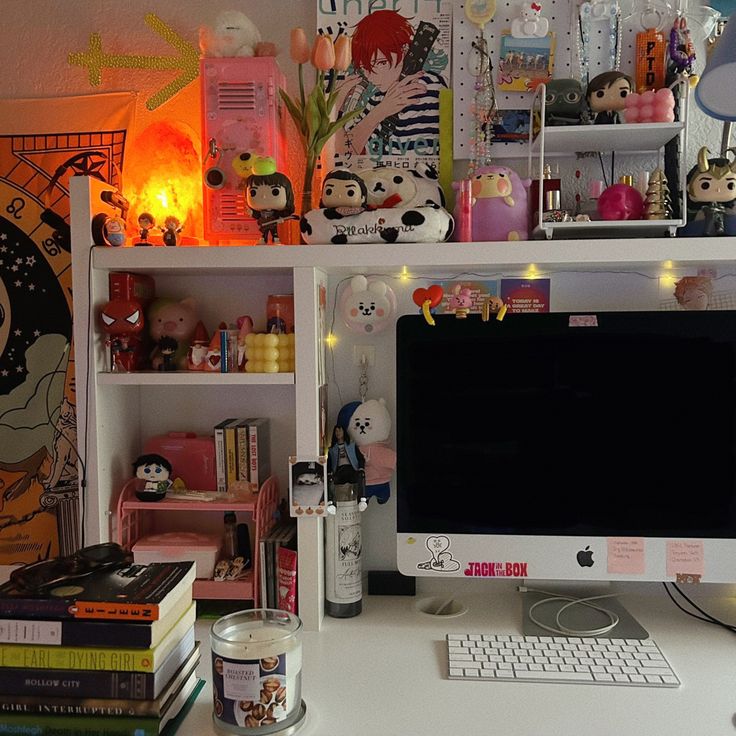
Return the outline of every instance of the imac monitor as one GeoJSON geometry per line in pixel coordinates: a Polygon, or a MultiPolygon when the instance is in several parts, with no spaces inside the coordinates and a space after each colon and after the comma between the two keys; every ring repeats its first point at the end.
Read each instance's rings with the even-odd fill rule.
{"type": "Polygon", "coordinates": [[[683,575],[704,582],[736,582],[736,315],[728,311],[671,312],[606,312],[585,316],[562,313],[508,315],[503,321],[437,316],[433,328],[420,315],[403,316],[397,324],[397,518],[399,570],[408,575],[575,580],[674,581],[683,575]]]}

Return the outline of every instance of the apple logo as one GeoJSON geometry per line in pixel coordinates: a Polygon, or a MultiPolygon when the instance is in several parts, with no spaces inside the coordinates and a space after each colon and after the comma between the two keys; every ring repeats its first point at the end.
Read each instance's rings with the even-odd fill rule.
{"type": "Polygon", "coordinates": [[[582,567],[592,567],[594,563],[593,558],[593,551],[590,550],[590,546],[586,546],[586,548],[577,552],[577,560],[578,564],[582,567]]]}

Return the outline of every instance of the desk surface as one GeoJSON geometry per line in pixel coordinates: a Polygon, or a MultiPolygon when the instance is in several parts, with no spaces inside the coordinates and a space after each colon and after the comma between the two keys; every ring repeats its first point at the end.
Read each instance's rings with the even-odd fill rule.
{"type": "MultiPolygon", "coordinates": [[[[460,587],[456,596],[470,608],[462,617],[438,620],[416,610],[419,597],[365,597],[363,614],[348,620],[326,618],[321,632],[306,632],[303,637],[303,694],[309,717],[299,736],[578,736],[734,736],[736,732],[736,638],[732,632],[691,619],[675,607],[660,586],[643,586],[620,599],[659,645],[684,684],[676,689],[589,685],[454,681],[448,680],[444,636],[448,632],[520,633],[521,608],[520,595],[504,582],[478,592],[477,584],[460,587]]],[[[203,653],[200,675],[208,681],[183,726],[185,734],[213,735],[208,622],[197,623],[203,653]]],[[[707,611],[736,622],[736,599],[698,597],[707,611]]]]}

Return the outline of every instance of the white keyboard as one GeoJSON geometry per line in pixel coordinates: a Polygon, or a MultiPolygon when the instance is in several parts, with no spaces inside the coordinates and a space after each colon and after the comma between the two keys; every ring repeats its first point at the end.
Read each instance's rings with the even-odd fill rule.
{"type": "Polygon", "coordinates": [[[679,687],[681,683],[657,645],[651,640],[568,637],[472,634],[447,634],[447,641],[450,679],[581,683],[654,687],[679,687]]]}

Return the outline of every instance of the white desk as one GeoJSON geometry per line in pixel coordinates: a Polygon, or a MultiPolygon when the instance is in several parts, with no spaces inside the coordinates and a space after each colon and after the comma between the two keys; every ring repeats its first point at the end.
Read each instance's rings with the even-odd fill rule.
{"type": "MultiPolygon", "coordinates": [[[[726,630],[691,619],[674,606],[659,585],[639,585],[636,594],[620,598],[660,646],[684,684],[677,689],[590,685],[448,681],[444,635],[450,631],[520,633],[521,604],[518,595],[507,581],[484,584],[461,580],[457,596],[469,606],[469,613],[457,618],[438,620],[416,611],[415,604],[421,597],[365,597],[363,614],[348,620],[326,618],[321,633],[304,633],[303,697],[308,708],[308,719],[298,736],[557,736],[734,736],[736,705],[736,636],[726,630]]],[[[198,624],[202,650],[200,673],[208,682],[182,727],[182,734],[213,734],[210,680],[209,621],[198,624]]],[[[718,598],[702,602],[707,611],[736,622],[736,599],[718,598]]]]}

